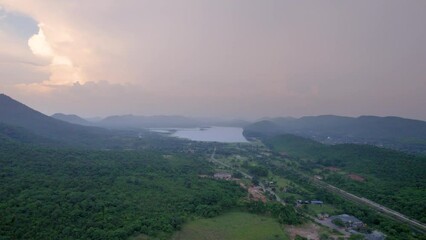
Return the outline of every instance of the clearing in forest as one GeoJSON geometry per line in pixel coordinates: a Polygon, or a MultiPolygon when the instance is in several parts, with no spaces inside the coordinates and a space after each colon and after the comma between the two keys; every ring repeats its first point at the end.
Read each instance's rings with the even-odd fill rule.
{"type": "Polygon", "coordinates": [[[287,240],[289,238],[283,230],[281,226],[275,219],[248,213],[240,212],[232,212],[214,218],[197,220],[184,225],[183,229],[172,237],[172,240],[287,240]]]}

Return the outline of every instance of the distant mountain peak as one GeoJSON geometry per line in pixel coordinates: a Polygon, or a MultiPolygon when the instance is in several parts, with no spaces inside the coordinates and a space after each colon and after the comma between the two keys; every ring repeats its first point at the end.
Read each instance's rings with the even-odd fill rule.
{"type": "Polygon", "coordinates": [[[51,116],[51,117],[59,120],[75,124],[83,125],[88,126],[93,125],[92,123],[78,116],[79,115],[71,114],[56,113],[51,116]]]}
{"type": "Polygon", "coordinates": [[[7,101],[13,101],[18,102],[9,96],[5,94],[1,93],[0,94],[0,100],[7,101]]]}

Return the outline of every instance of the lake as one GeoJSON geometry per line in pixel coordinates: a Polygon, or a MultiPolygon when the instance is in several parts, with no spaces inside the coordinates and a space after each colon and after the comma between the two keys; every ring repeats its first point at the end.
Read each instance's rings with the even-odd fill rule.
{"type": "Polygon", "coordinates": [[[161,133],[169,133],[171,136],[196,141],[211,142],[234,143],[241,143],[248,142],[246,138],[242,135],[244,129],[236,127],[209,127],[207,128],[178,128],[156,129],[150,129],[153,131],[161,133]]]}

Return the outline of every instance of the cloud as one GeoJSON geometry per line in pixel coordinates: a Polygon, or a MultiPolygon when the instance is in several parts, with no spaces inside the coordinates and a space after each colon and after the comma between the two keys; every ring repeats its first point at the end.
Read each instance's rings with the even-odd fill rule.
{"type": "Polygon", "coordinates": [[[2,6],[0,6],[0,21],[5,19],[7,17],[5,12],[4,11],[2,6]]]}
{"type": "Polygon", "coordinates": [[[70,111],[98,114],[111,114],[122,112],[141,114],[149,113],[230,116],[297,115],[329,113],[353,115],[362,114],[406,114],[406,108],[412,109],[410,116],[426,118],[426,112],[419,109],[426,100],[424,95],[426,70],[422,65],[426,60],[426,31],[424,27],[426,4],[420,1],[403,2],[391,0],[345,2],[337,1],[253,1],[249,0],[219,1],[188,0],[170,1],[93,0],[89,1],[47,0],[0,0],[0,4],[9,12],[15,12],[31,17],[39,24],[37,32],[27,39],[16,41],[11,32],[0,33],[0,40],[11,47],[0,46],[0,73],[12,92],[31,102],[38,102],[37,106],[47,112],[61,110],[61,105],[70,111]],[[407,99],[402,107],[391,103],[392,96],[407,99]],[[79,100],[86,99],[82,108],[79,100]],[[103,103],[110,108],[99,107],[103,103]],[[96,102],[94,96],[103,100],[96,102]],[[376,104],[364,104],[369,101],[376,104]]]}
{"type": "Polygon", "coordinates": [[[39,32],[31,37],[28,41],[28,45],[33,53],[34,54],[43,57],[49,58],[53,58],[54,54],[52,49],[47,41],[43,31],[40,23],[39,28],[39,32]]]}
{"type": "Polygon", "coordinates": [[[3,84],[19,84],[43,81],[45,79],[50,75],[46,68],[47,62],[34,56],[28,48],[26,43],[27,39],[20,38],[5,29],[0,29],[0,82],[3,84]]]}
{"type": "Polygon", "coordinates": [[[50,60],[50,64],[49,68],[50,72],[50,76],[48,80],[43,81],[39,87],[37,83],[28,84],[27,87],[34,87],[38,89],[45,89],[49,85],[67,85],[69,86],[75,83],[85,83],[84,78],[80,68],[75,67],[73,63],[68,56],[61,55],[61,48],[56,47],[52,48],[50,41],[51,41],[44,33],[44,24],[40,22],[38,33],[33,35],[28,41],[28,45],[33,53],[35,55],[40,57],[45,58],[50,60]]]}
{"type": "MultiPolygon", "coordinates": [[[[44,79],[41,81],[34,81],[31,83],[26,85],[27,88],[34,88],[34,90],[39,92],[41,88],[42,92],[46,93],[49,85],[67,85],[69,86],[77,82],[80,83],[84,83],[84,78],[81,72],[80,68],[74,66],[73,62],[68,58],[70,57],[58,54],[58,52],[62,52],[57,48],[52,48],[49,37],[48,39],[44,32],[44,24],[40,23],[38,26],[39,28],[38,33],[35,34],[28,39],[28,46],[32,53],[36,56],[41,58],[49,63],[46,69],[49,73],[48,79],[44,79]]],[[[20,88],[21,89],[24,84],[19,84],[20,88]]]]}

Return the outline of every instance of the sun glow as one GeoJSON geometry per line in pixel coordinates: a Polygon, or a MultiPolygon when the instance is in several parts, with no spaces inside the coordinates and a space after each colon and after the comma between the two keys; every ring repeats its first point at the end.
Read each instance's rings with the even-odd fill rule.
{"type": "Polygon", "coordinates": [[[39,24],[39,32],[31,37],[28,41],[28,45],[33,53],[34,55],[42,57],[51,58],[55,55],[54,54],[52,49],[48,42],[47,43],[46,37],[42,28],[42,24],[39,24]]]}
{"type": "MultiPolygon", "coordinates": [[[[50,43],[49,35],[46,35],[45,32],[46,25],[42,24],[37,25],[40,27],[38,33],[33,35],[28,41],[28,45],[33,54],[39,57],[45,58],[50,60],[49,68],[50,76],[48,80],[42,82],[43,88],[44,89],[49,86],[66,85],[70,86],[76,83],[84,83],[83,76],[81,69],[75,66],[73,62],[70,57],[60,53],[59,49],[52,47],[56,45],[50,43]]],[[[33,88],[35,84],[31,84],[27,86],[33,88]]],[[[63,42],[64,38],[61,38],[63,42]]],[[[66,38],[69,40],[70,38],[66,38]]]]}

